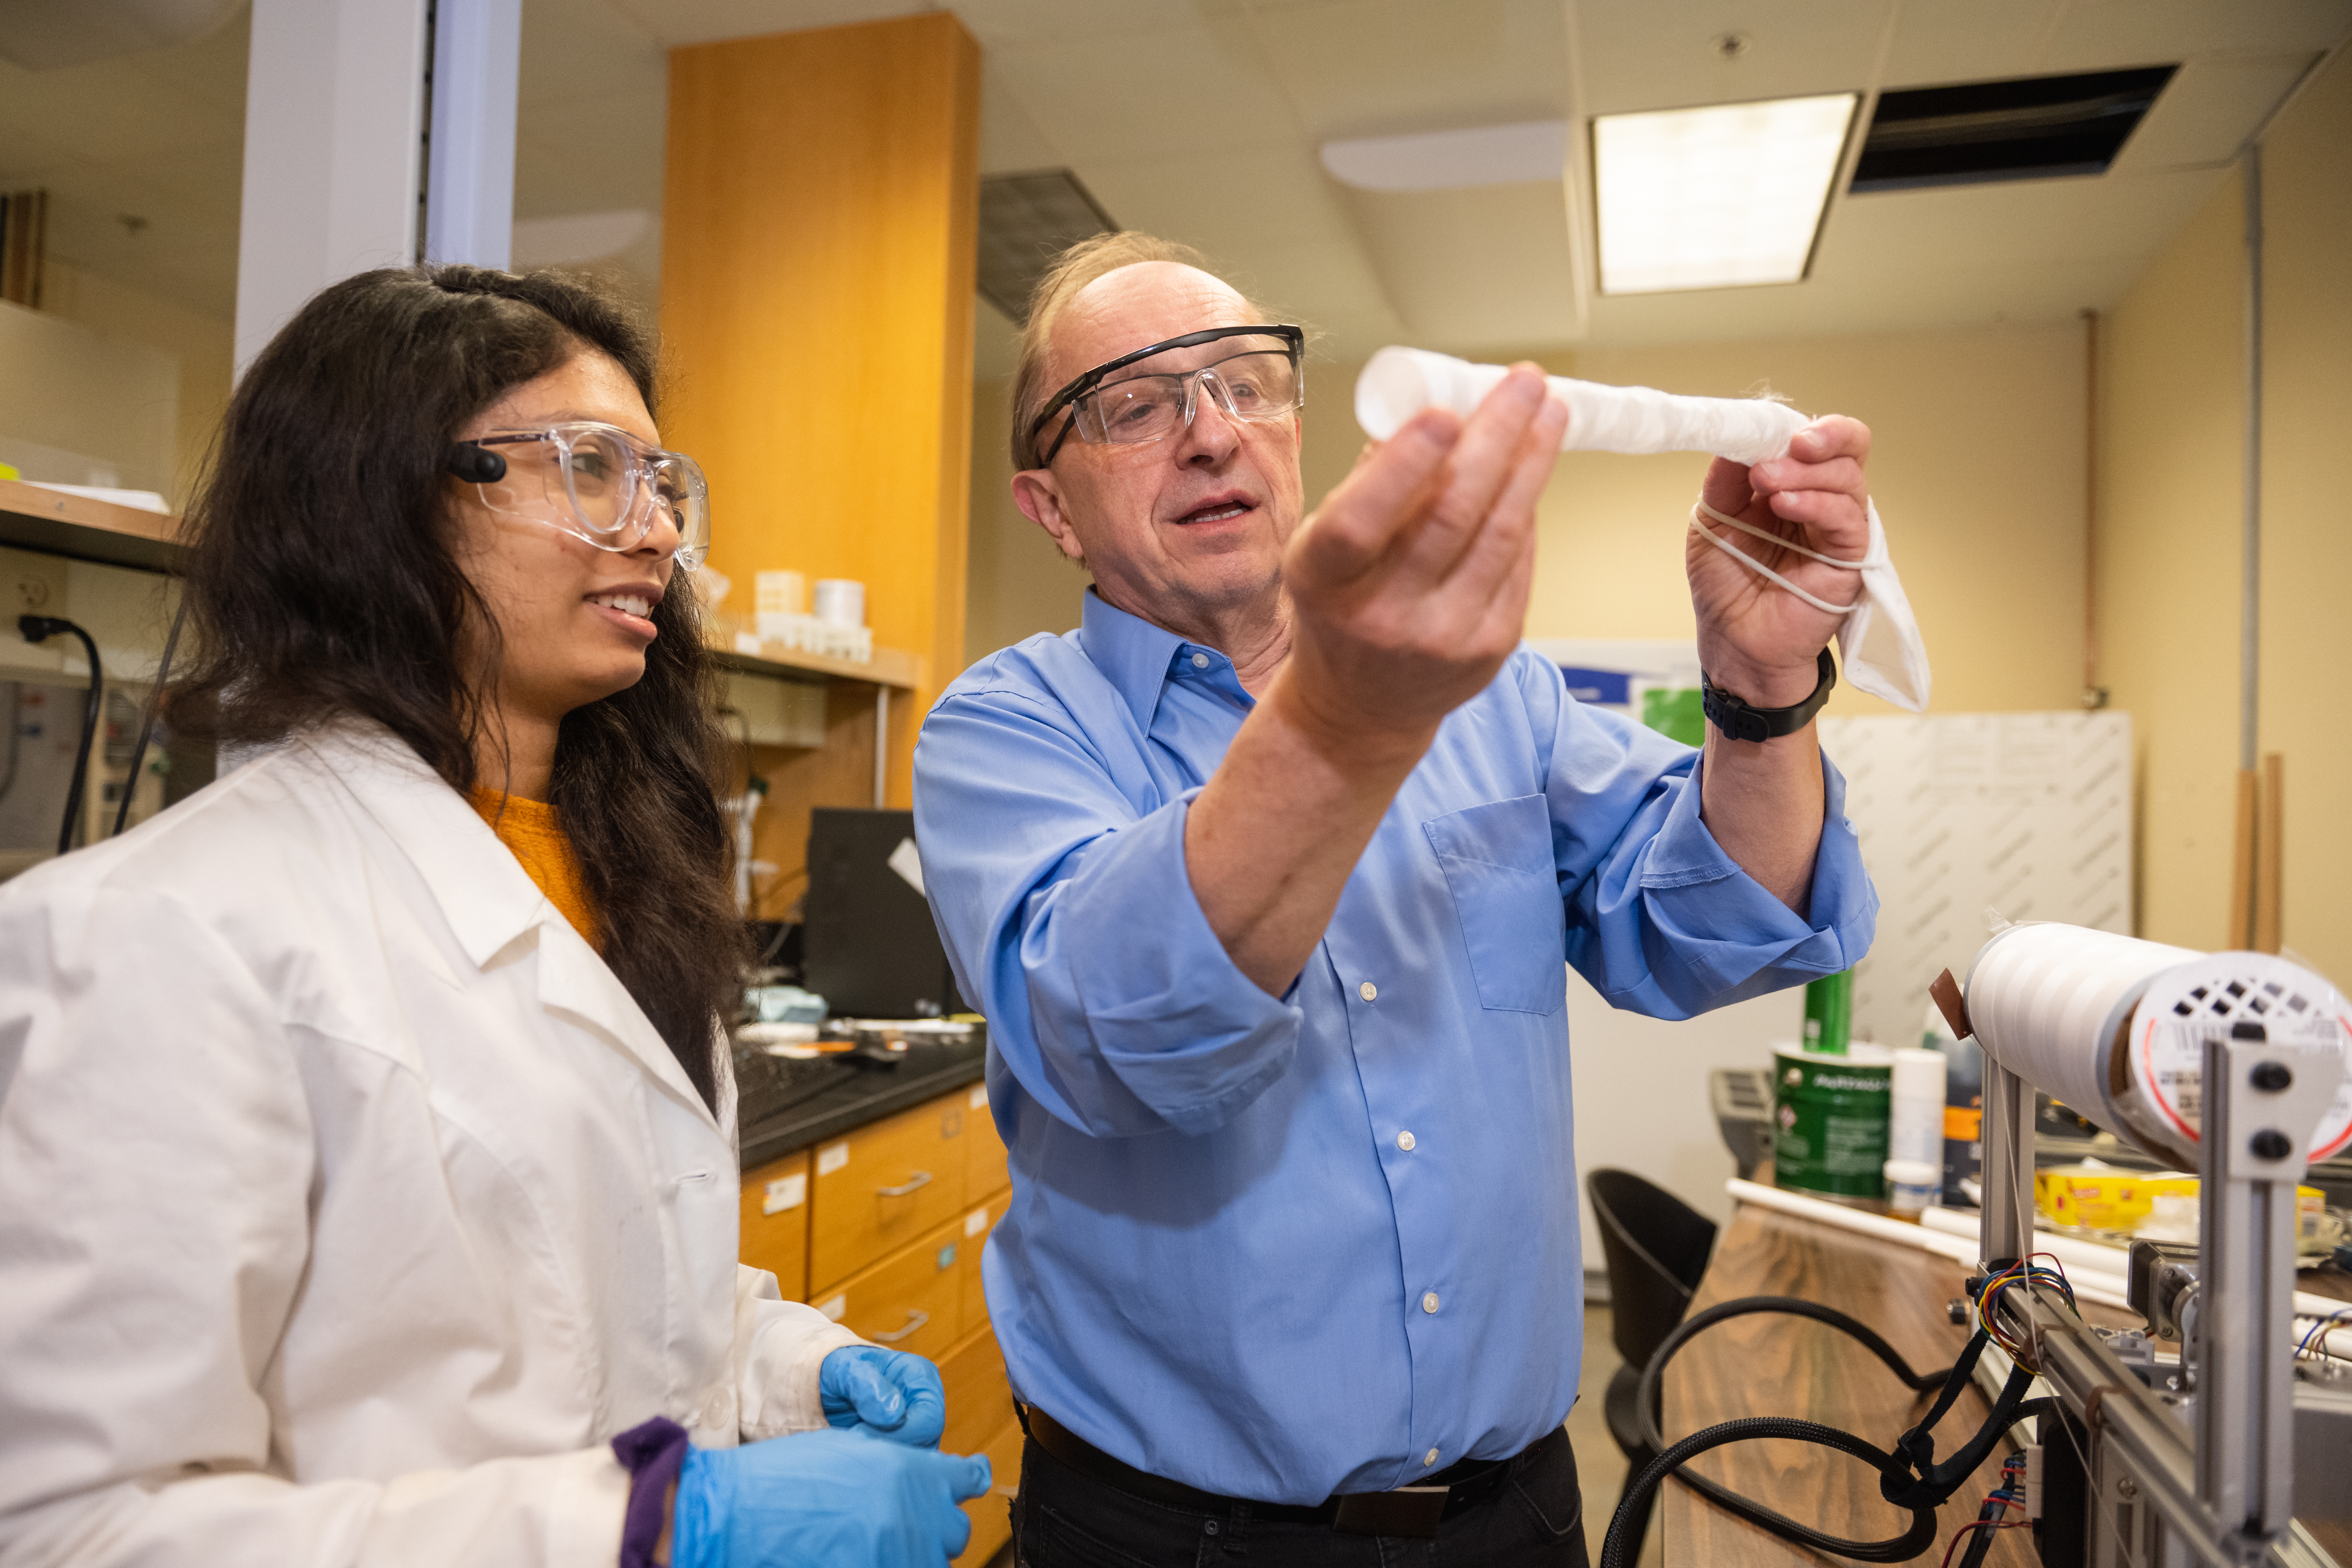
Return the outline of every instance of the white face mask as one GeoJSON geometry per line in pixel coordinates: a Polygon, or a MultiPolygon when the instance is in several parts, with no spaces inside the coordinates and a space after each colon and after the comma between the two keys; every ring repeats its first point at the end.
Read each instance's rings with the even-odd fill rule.
{"type": "MultiPolygon", "coordinates": [[[[1845,678],[1854,687],[1912,711],[1923,711],[1930,696],[1930,673],[1923,640],[1890,557],[1874,502],[1869,505],[1870,539],[1864,558],[1851,561],[1821,555],[1699,504],[1691,524],[1747,567],[1823,611],[1845,617],[1837,634],[1845,678]],[[1777,545],[1861,574],[1860,591],[1851,605],[1830,604],[1806,592],[1731,544],[1720,532],[1700,521],[1701,517],[1769,539],[1777,545]]],[[[1552,376],[1549,387],[1571,410],[1562,450],[1595,450],[1640,455],[1681,451],[1709,453],[1750,465],[1782,456],[1809,419],[1792,407],[1763,400],[1691,397],[1552,376]]],[[[1423,407],[1437,405],[1467,417],[1507,370],[1413,349],[1390,346],[1374,354],[1360,376],[1355,395],[1358,422],[1373,439],[1385,440],[1423,407]]]]}

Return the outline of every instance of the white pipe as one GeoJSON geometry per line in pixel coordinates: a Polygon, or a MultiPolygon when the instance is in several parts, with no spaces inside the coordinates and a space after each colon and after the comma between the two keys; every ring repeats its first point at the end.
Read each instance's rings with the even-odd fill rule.
{"type": "MultiPolygon", "coordinates": [[[[2078,1269],[2120,1281],[2128,1274],[2128,1255],[2126,1249],[2083,1238],[2056,1235],[2045,1230],[2035,1231],[2035,1249],[2054,1254],[2066,1268],[2072,1282],[2078,1269]]],[[[1980,1228],[1978,1218],[1959,1211],[1932,1208],[1923,1211],[1922,1224],[1949,1237],[1967,1237],[1974,1246],[1980,1228]]],[[[2293,1312],[2307,1318],[2324,1317],[2332,1311],[2352,1309],[2352,1303],[2300,1290],[2294,1292],[2293,1312]]]]}
{"type": "MultiPolygon", "coordinates": [[[[1978,1247],[1973,1232],[1965,1239],[1938,1229],[1891,1219],[1736,1178],[1727,1182],[1727,1192],[1738,1201],[1811,1220],[1856,1234],[1931,1253],[1971,1268],[1978,1262],[1978,1247]]],[[[2079,1274],[2070,1270],[2068,1279],[2078,1300],[2117,1308],[2128,1308],[2122,1277],[2091,1270],[2079,1274]]]]}

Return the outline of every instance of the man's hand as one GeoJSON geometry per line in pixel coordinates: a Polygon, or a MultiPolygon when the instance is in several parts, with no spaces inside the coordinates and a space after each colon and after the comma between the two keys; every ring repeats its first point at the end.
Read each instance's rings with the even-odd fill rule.
{"type": "Polygon", "coordinates": [[[1446,411],[1425,411],[1365,458],[1291,540],[1282,567],[1292,614],[1289,657],[1187,816],[1184,853],[1202,911],[1239,969],[1274,996],[1285,994],[1326,930],[1346,881],[1401,785],[1425,752],[1444,716],[1489,683],[1520,638],[1531,577],[1537,503],[1568,418],[1533,366],[1517,366],[1465,422],[1446,411]]]}
{"type": "MultiPolygon", "coordinates": [[[[1802,702],[1817,683],[1816,657],[1837,629],[1841,617],[1820,610],[1726,556],[1718,546],[1693,535],[1686,541],[1686,563],[1697,621],[1700,664],[1716,686],[1760,709],[1802,702]]],[[[1831,415],[1799,431],[1787,456],[1748,468],[1718,458],[1707,474],[1701,496],[1709,507],[1824,554],[1845,560],[1861,560],[1869,544],[1864,470],[1871,439],[1868,428],[1853,419],[1831,415]]],[[[1860,592],[1860,576],[1699,517],[1698,524],[1829,604],[1850,605],[1860,592]]]]}
{"type": "Polygon", "coordinates": [[[1491,393],[1466,424],[1443,410],[1426,410],[1365,458],[1289,542],[1282,573],[1293,610],[1290,658],[1279,680],[1280,700],[1312,731],[1337,738],[1352,755],[1391,748],[1420,755],[1446,713],[1487,685],[1522,637],[1534,556],[1536,504],[1557,456],[1568,410],[1548,395],[1540,370],[1521,364],[1491,393]]]}

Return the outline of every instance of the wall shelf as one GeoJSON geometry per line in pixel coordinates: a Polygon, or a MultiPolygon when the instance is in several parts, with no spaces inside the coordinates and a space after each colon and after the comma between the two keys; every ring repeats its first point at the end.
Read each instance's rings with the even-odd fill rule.
{"type": "Polygon", "coordinates": [[[919,682],[918,656],[904,650],[877,647],[869,664],[790,649],[770,642],[757,657],[714,645],[709,651],[718,667],[736,673],[819,684],[835,679],[856,680],[904,691],[913,691],[919,682]]]}
{"type": "Polygon", "coordinates": [[[0,479],[0,545],[34,550],[71,558],[158,572],[176,571],[184,560],[186,548],[176,540],[180,518],[55,490],[25,481],[0,479]]]}

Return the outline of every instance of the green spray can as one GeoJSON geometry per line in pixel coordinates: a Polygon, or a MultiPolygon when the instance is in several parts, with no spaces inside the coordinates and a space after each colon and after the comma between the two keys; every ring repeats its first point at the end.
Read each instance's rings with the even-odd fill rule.
{"type": "Polygon", "coordinates": [[[1805,988],[1805,1010],[1802,1044],[1807,1050],[1833,1055],[1845,1054],[1851,1037],[1853,987],[1852,969],[1810,981],[1805,988]]]}

